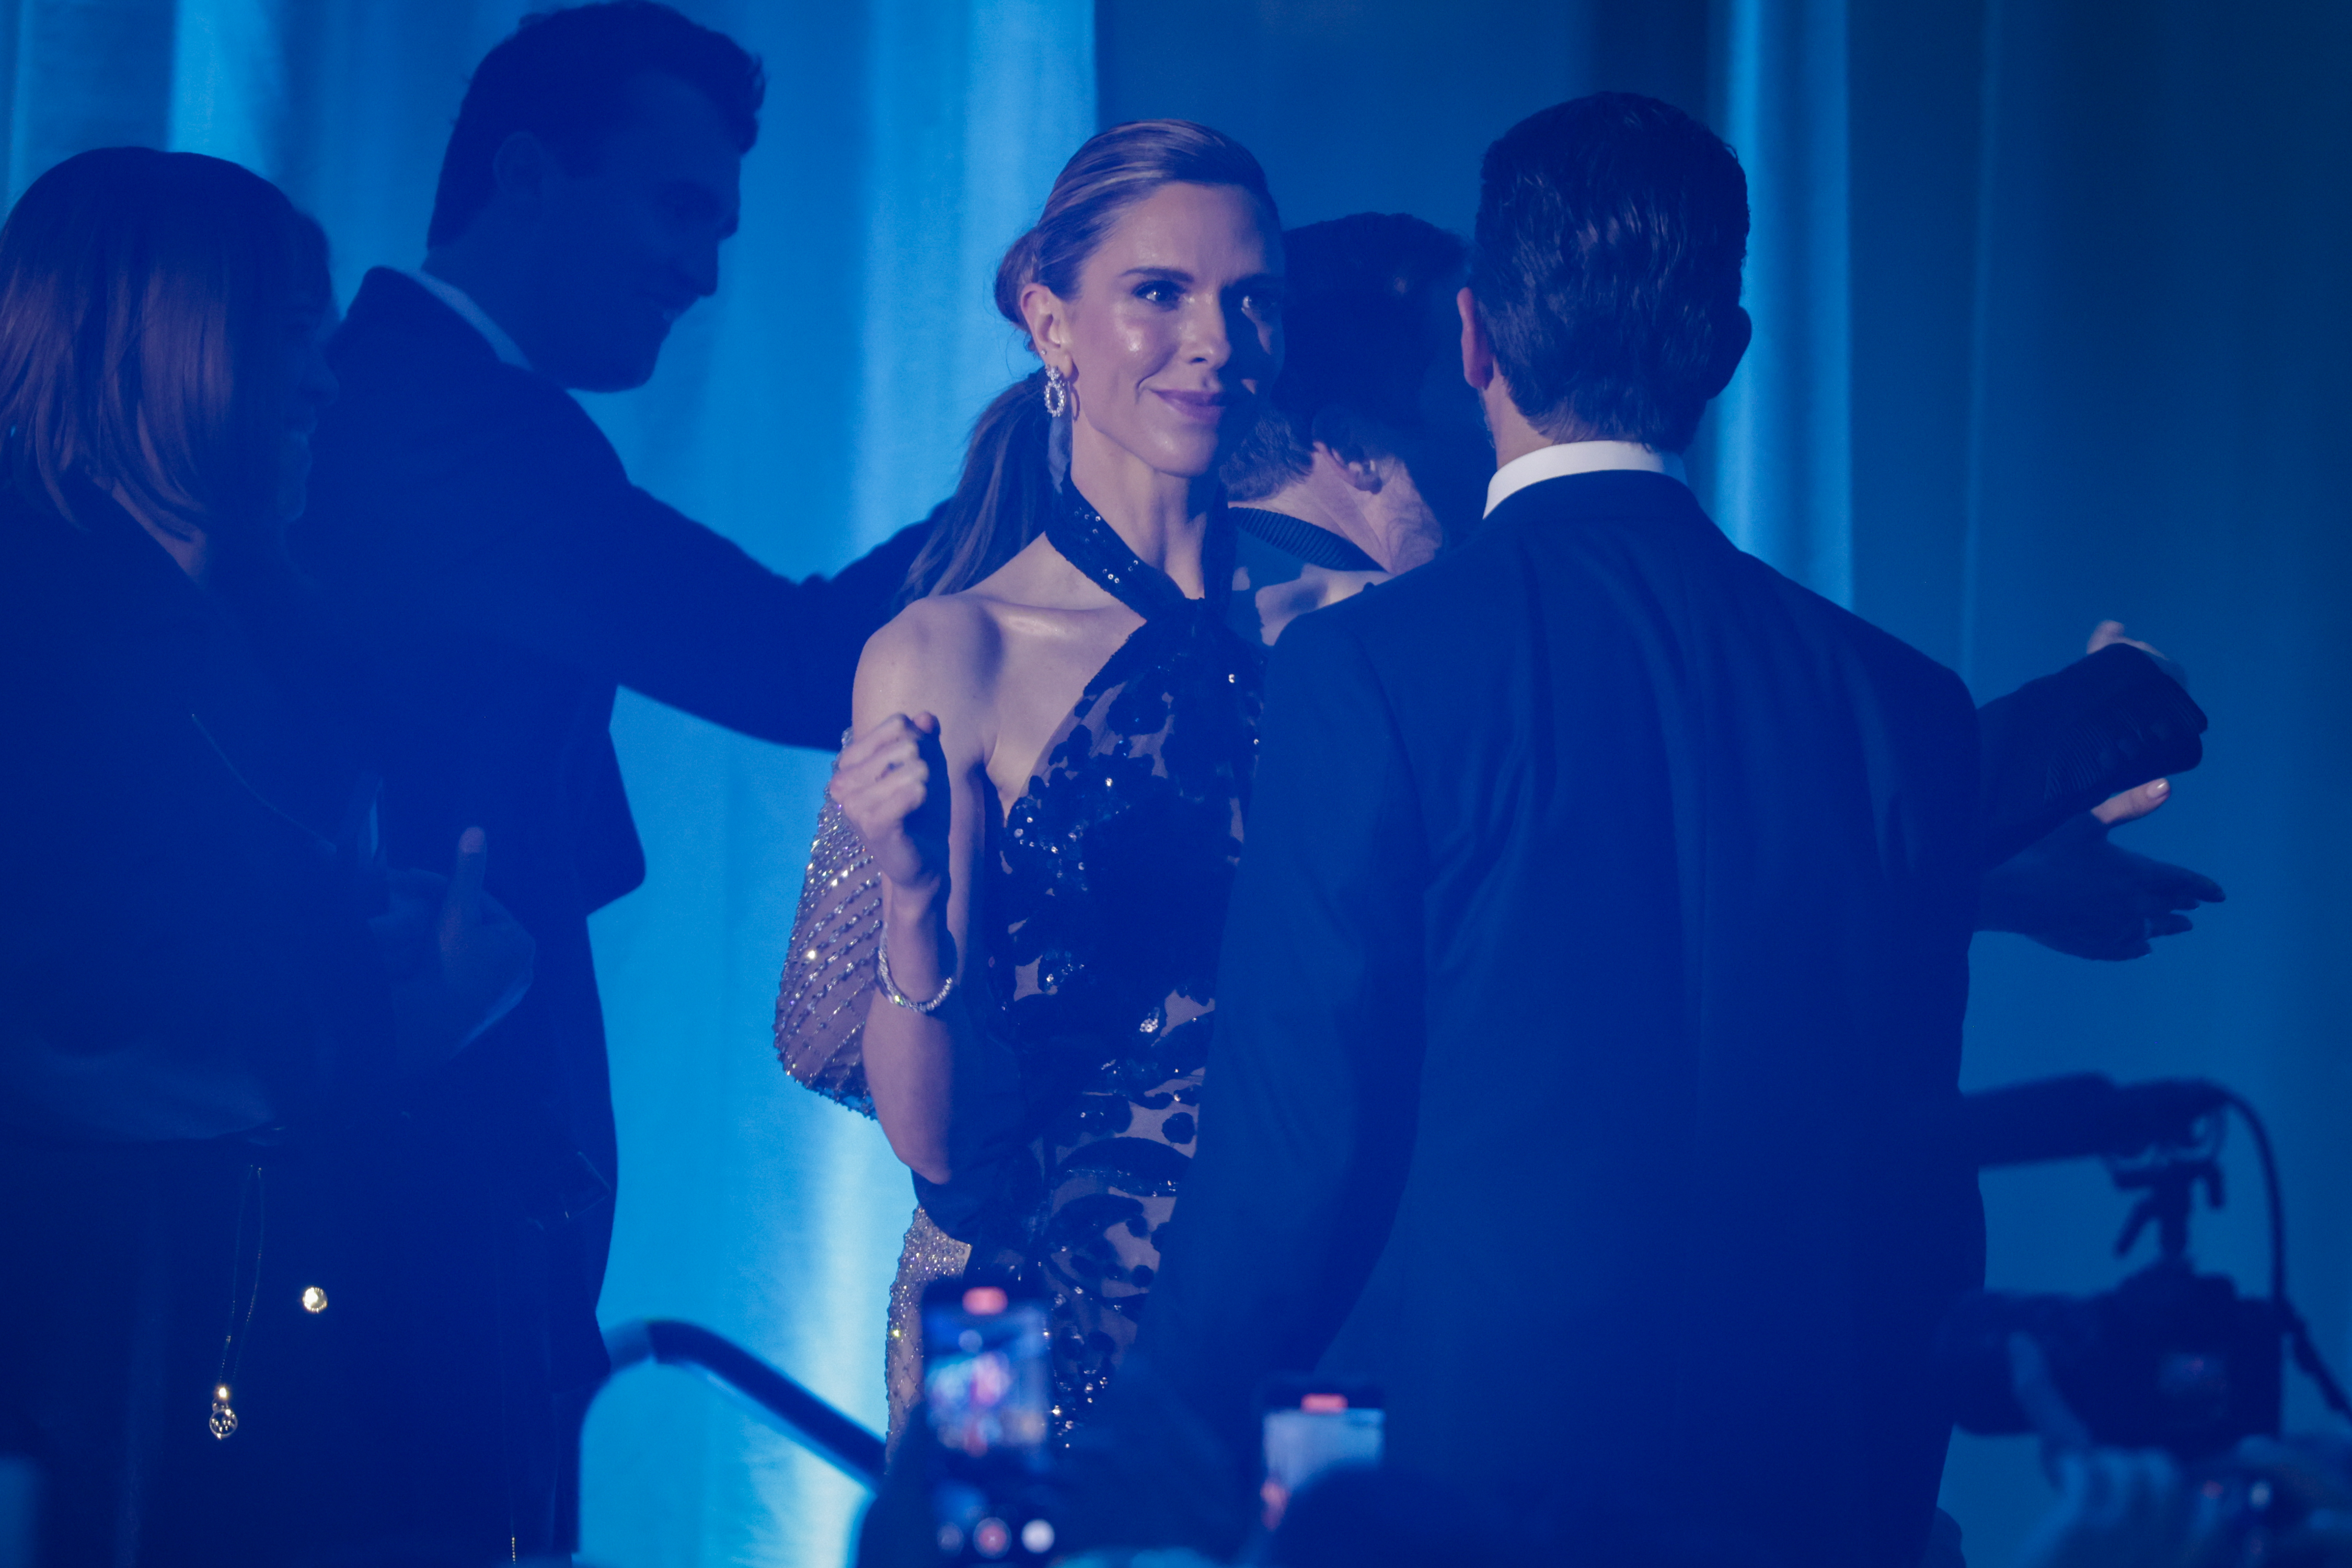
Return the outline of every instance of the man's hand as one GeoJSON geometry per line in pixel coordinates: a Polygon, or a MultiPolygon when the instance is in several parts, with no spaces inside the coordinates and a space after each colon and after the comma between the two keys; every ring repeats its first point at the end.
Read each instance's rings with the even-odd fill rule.
{"type": "Polygon", "coordinates": [[[2013,1395],[2041,1436],[2043,1471],[2059,1491],[2058,1500],[2021,1549],[2015,1568],[2222,1568],[2207,1555],[2194,1496],[2167,1453],[2099,1447],[2056,1386],[2044,1351],[2031,1334],[2012,1333],[2008,1343],[2013,1395]]]}
{"type": "MultiPolygon", "coordinates": [[[[2111,826],[2155,808],[2153,805],[2109,819],[2102,815],[2117,802],[2132,803],[2147,795],[2153,784],[2121,795],[2095,812],[2083,814],[1984,875],[1977,929],[2017,932],[2074,957],[2117,961],[2146,955],[2153,938],[2188,931],[2192,924],[2182,912],[2225,898],[2221,887],[2201,874],[2121,849],[2107,839],[2111,826]]],[[[2160,804],[2165,792],[2157,790],[2154,804],[2160,804]]]]}
{"type": "Polygon", "coordinates": [[[461,835],[452,875],[446,879],[414,870],[391,873],[389,908],[368,923],[391,979],[397,1068],[403,1075],[441,1065],[509,1013],[530,986],[535,958],[535,942],[482,887],[487,863],[486,835],[476,826],[461,835]]]}
{"type": "Polygon", "coordinates": [[[2195,1495],[2168,1455],[2161,1452],[2096,1448],[2066,1451],[2053,1461],[2060,1495],[2055,1504],[2021,1548],[2015,1568],[2222,1568],[2210,1552],[2197,1514],[2195,1495]]]}

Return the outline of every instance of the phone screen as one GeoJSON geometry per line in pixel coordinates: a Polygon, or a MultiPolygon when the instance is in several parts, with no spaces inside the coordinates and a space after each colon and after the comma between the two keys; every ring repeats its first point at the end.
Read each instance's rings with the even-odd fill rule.
{"type": "Polygon", "coordinates": [[[938,1447],[930,1489],[940,1556],[953,1562],[1036,1561],[1050,1555],[1055,1541],[1048,1479],[1052,1384],[1045,1304],[996,1287],[942,1280],[927,1289],[921,1312],[925,1346],[924,1402],[938,1447]]]}
{"type": "Polygon", "coordinates": [[[1384,1451],[1385,1413],[1378,1392],[1364,1385],[1300,1384],[1271,1389],[1263,1402],[1262,1436],[1265,1478],[1261,1492],[1267,1529],[1277,1527],[1291,1497],[1325,1472],[1341,1467],[1379,1465],[1384,1451]]]}

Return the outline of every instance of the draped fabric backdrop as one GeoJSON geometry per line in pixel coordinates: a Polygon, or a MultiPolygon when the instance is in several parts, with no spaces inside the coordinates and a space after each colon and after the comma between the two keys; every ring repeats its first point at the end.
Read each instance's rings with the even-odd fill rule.
{"type": "MultiPolygon", "coordinates": [[[[760,143],[745,163],[742,231],[724,252],[722,290],[683,319],[647,388],[587,401],[639,482],[785,572],[830,571],[925,510],[950,489],[970,417],[1021,366],[988,299],[996,256],[1033,216],[1061,163],[1095,127],[1092,9],[1081,0],[875,0],[830,5],[681,0],[681,8],[761,54],[771,82],[760,143]]],[[[650,867],[647,885],[595,921],[623,1151],[620,1208],[603,1318],[686,1317],[739,1340],[878,1428],[884,1300],[912,1194],[873,1125],[786,1083],[769,1052],[767,1017],[828,759],[750,742],[625,692],[614,725],[650,867]]],[[[342,299],[368,266],[418,261],[442,147],[472,64],[532,5],[515,0],[6,0],[0,4],[0,68],[11,197],[56,160],[89,146],[136,142],[229,156],[278,181],[329,230],[342,299]]],[[[840,1563],[861,1495],[696,1378],[652,1369],[619,1378],[590,1420],[585,1478],[585,1555],[618,1568],[840,1563]]]]}
{"type": "MultiPolygon", "coordinates": [[[[2116,615],[2184,659],[2214,721],[2210,762],[2128,843],[2214,873],[2232,900],[2137,964],[2094,966],[2001,937],[1979,941],[1967,1074],[1979,1085],[2075,1068],[2222,1078],[2263,1108],[2282,1144],[2297,1294],[2331,1355],[2352,1360],[2352,1050],[2346,1042],[2352,701],[2340,608],[2352,595],[2352,513],[2335,455],[2351,421],[2352,14],[2321,0],[866,0],[843,6],[693,0],[684,7],[763,52],[774,84],[721,294],[687,317],[648,389],[592,403],[642,481],[787,571],[829,569],[946,492],[964,424],[1024,360],[986,304],[992,261],[1096,118],[1184,113],[1234,132],[1263,156],[1289,221],[1404,209],[1466,231],[1483,145],[1533,109],[1603,86],[1654,92],[1709,119],[1743,153],[1756,206],[1748,288],[1757,345],[1692,456],[1700,494],[1741,543],[1959,668],[1986,697],[2072,658],[2094,620],[2116,615]]],[[[878,1322],[907,1184],[871,1127],[782,1084],[764,1049],[766,1010],[824,759],[759,746],[626,697],[615,721],[652,867],[648,885],[598,920],[625,1163],[607,1317],[688,1316],[740,1339],[866,1419],[880,1420],[878,1322]]],[[[127,141],[219,152],[275,176],[328,226],[346,294],[366,264],[415,259],[442,141],[469,65],[515,21],[519,0],[0,0],[0,81],[11,193],[65,153],[127,141]]],[[[621,1379],[591,1422],[587,1545],[614,1565],[838,1562],[855,1500],[846,1487],[688,1378],[653,1371],[621,1379]]],[[[2010,1172],[1986,1181],[1996,1284],[2090,1289],[2117,1277],[2108,1248],[2125,1206],[2092,1165],[2010,1172]]],[[[1958,1438],[1945,1491],[1979,1565],[2000,1565],[2047,1495],[2026,1441],[1958,1438]]],[[[2198,1228],[2202,1260],[2260,1281],[2259,1184],[2242,1137],[2226,1152],[2233,1206],[2198,1228]]],[[[1510,1356],[1548,1353],[1539,1330],[1496,1340],[1496,1397],[1508,1397],[1510,1356]]],[[[2298,1384],[2289,1419],[2318,1418],[2298,1384]]]]}

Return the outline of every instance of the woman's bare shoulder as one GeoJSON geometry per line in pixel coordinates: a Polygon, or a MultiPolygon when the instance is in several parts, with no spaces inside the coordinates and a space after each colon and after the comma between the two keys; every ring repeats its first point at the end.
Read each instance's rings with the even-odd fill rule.
{"type": "Polygon", "coordinates": [[[858,666],[854,706],[860,728],[891,713],[929,711],[945,718],[970,712],[987,698],[1002,657],[1003,637],[989,604],[967,593],[927,597],[909,604],[867,640],[858,666]]]}
{"type": "Polygon", "coordinates": [[[923,654],[979,651],[1000,637],[989,603],[977,594],[967,592],[922,597],[908,605],[868,640],[866,657],[873,658],[877,652],[923,654]]]}
{"type": "Polygon", "coordinates": [[[979,719],[979,731],[992,736],[1008,680],[1024,689],[1041,679],[1056,693],[1074,644],[1085,645],[1105,606],[1118,607],[1040,537],[987,577],[961,592],[928,597],[909,605],[869,640],[860,661],[855,701],[856,723],[861,729],[894,712],[935,712],[944,721],[959,716],[979,719]]]}

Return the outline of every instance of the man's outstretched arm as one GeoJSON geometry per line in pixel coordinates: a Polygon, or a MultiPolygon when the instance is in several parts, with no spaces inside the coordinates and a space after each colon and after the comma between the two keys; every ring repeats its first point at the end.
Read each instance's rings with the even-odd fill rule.
{"type": "Polygon", "coordinates": [[[1220,969],[1215,1043],[1203,1091],[1201,1147],[1180,1199],[1165,1269],[1158,1281],[1140,1347],[1157,1376],[1181,1394],[1239,1456],[1248,1450],[1252,1398],[1268,1372],[1312,1367],[1345,1318],[1384,1246],[1412,1153],[1423,1047],[1423,835],[1414,789],[1384,694],[1360,646],[1339,618],[1326,613],[1295,624],[1273,658],[1256,784],[1220,969]]]}
{"type": "Polygon", "coordinates": [[[1981,708],[1984,877],[1977,929],[2018,932],[2059,951],[2089,958],[2117,960],[2145,955],[2153,938],[2190,930],[2183,911],[2224,897],[2221,886],[2199,873],[2131,853],[2107,841],[2110,828],[2152,813],[2168,799],[2169,780],[2155,775],[2193,768],[2200,758],[2204,716],[2188,697],[2178,666],[2110,620],[2094,631],[2086,658],[1981,708]]]}
{"type": "Polygon", "coordinates": [[[2175,678],[2137,645],[2115,641],[2098,645],[2089,656],[1979,708],[1982,768],[1980,800],[1983,865],[1996,866],[2117,792],[2198,765],[2206,718],[2175,678]]]}
{"type": "Polygon", "coordinates": [[[886,622],[927,525],[910,527],[833,577],[795,581],[770,571],[735,544],[632,485],[609,446],[578,406],[551,399],[544,406],[488,411],[502,416],[471,435],[450,430],[439,461],[410,470],[401,509],[406,515],[451,521],[433,530],[449,543],[416,563],[421,587],[436,608],[470,628],[623,685],[727,727],[772,742],[833,750],[848,723],[850,689],[864,642],[886,622]]]}

